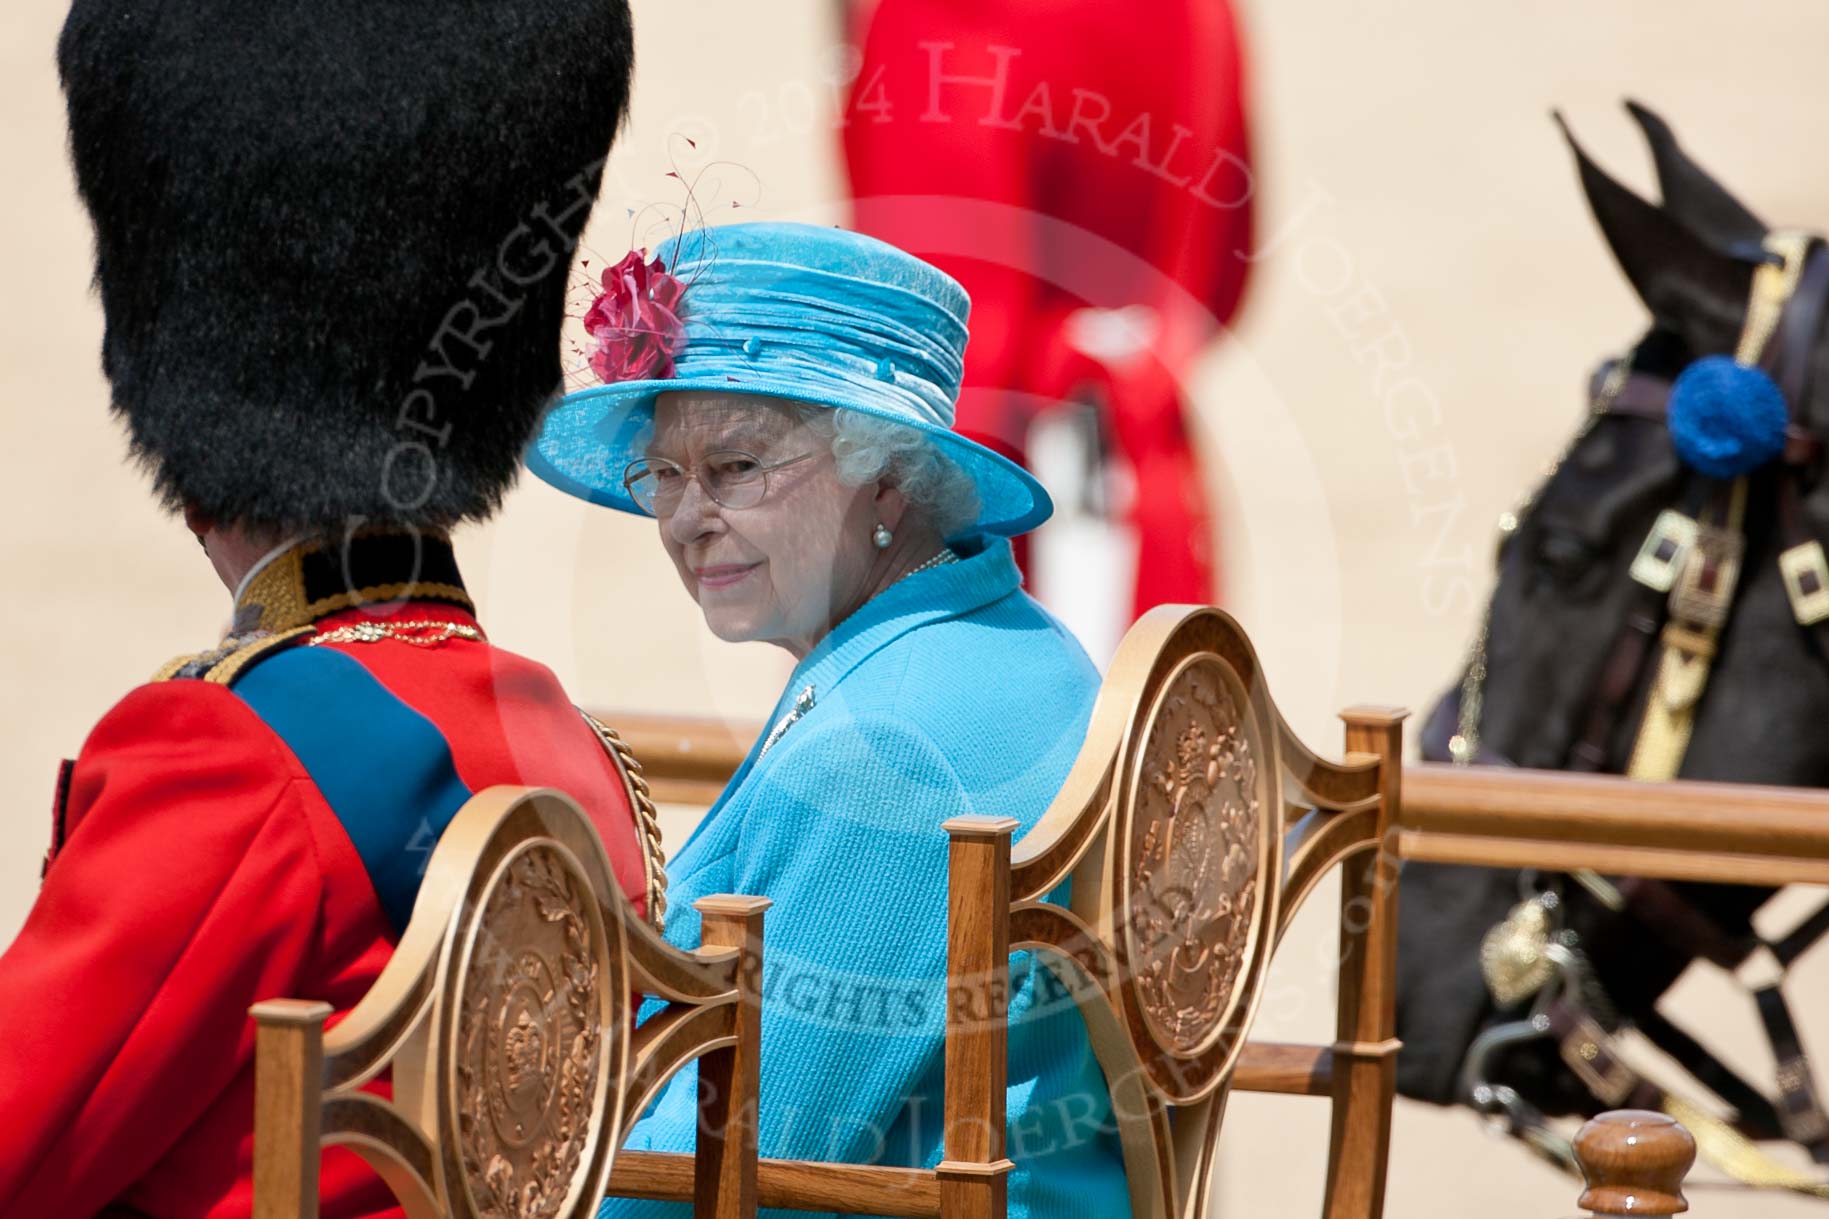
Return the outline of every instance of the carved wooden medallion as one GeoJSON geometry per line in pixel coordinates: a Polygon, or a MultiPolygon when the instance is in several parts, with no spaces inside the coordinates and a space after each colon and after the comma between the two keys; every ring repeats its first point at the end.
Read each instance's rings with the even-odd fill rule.
{"type": "Polygon", "coordinates": [[[1140,752],[1124,869],[1128,916],[1126,953],[1132,993],[1150,1038],[1169,1056],[1183,1060],[1204,1056],[1223,1041],[1222,1054],[1243,1037],[1243,1023],[1268,945],[1264,929],[1270,894],[1279,877],[1274,801],[1276,765],[1247,710],[1245,693],[1230,668],[1208,655],[1186,662],[1162,687],[1140,752]]]}
{"type": "Polygon", "coordinates": [[[457,1026],[457,1110],[464,1181],[477,1215],[510,1219],[540,1219],[560,1213],[591,1135],[591,1108],[600,1069],[600,1042],[604,1035],[598,989],[603,946],[601,928],[589,912],[590,890],[561,850],[539,844],[512,858],[487,895],[463,984],[457,1026]]]}

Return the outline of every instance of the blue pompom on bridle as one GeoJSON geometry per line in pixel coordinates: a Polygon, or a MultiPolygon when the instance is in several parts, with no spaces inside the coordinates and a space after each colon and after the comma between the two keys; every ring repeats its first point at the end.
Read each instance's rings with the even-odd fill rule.
{"type": "Polygon", "coordinates": [[[1729,479],[1748,474],[1783,454],[1789,413],[1782,390],[1761,368],[1741,364],[1727,355],[1709,355],[1692,362],[1676,379],[1669,396],[1666,421],[1677,455],[1687,465],[1710,478],[1729,479]]]}

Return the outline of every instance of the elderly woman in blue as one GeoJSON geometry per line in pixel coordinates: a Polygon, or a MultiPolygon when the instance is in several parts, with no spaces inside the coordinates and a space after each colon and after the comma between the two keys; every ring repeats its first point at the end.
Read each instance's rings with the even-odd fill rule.
{"type": "MultiPolygon", "coordinates": [[[[587,321],[601,348],[593,364],[611,383],[569,395],[553,412],[527,460],[537,476],[583,499],[656,517],[661,542],[718,637],[773,642],[799,659],[762,739],[670,866],[674,942],[697,944],[696,898],[726,891],[771,898],[764,981],[760,1137],[763,1156],[931,1167],[941,1160],[947,838],[940,823],[965,812],[1037,822],[1071,768],[1096,694],[1097,673],[1073,638],[1022,591],[1008,538],[1045,520],[1052,504],[1027,473],[953,432],[968,300],[956,281],[880,241],[828,228],[755,223],[700,230],[662,246],[654,263],[626,259],[587,321]]],[[[1052,974],[1027,954],[1013,956],[1008,1094],[1011,1215],[1045,1219],[1112,1219],[1130,1212],[1108,1093],[1079,1015],[1052,974]]],[[[695,1143],[695,1073],[675,1078],[628,1137],[631,1148],[686,1151],[695,1143]]],[[[603,1216],[686,1215],[684,1206],[611,1198],[603,1216]]]]}

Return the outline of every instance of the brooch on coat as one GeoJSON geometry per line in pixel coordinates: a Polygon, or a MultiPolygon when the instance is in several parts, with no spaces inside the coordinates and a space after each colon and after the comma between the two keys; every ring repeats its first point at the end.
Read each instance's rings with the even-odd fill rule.
{"type": "Polygon", "coordinates": [[[793,708],[775,724],[768,734],[758,755],[758,760],[766,754],[796,722],[812,710],[815,704],[815,688],[810,685],[797,694],[793,708]]]}

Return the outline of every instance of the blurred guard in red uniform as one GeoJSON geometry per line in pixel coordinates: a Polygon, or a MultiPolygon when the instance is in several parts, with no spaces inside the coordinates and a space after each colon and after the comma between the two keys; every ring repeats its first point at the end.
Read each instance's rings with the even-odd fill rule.
{"type": "MultiPolygon", "coordinates": [[[[54,844],[35,909],[0,963],[0,1216],[247,1216],[253,1093],[251,1003],[280,995],[322,999],[344,1013],[372,986],[408,919],[430,848],[469,793],[493,784],[553,785],[572,793],[593,815],[624,890],[654,913],[656,876],[622,765],[545,668],[488,644],[444,531],[495,508],[559,376],[559,330],[571,251],[596,198],[602,162],[626,107],[632,46],[625,0],[480,0],[131,3],[77,0],[58,46],[78,185],[95,227],[105,369],[134,450],[235,596],[233,634],[209,651],[170,663],[103,718],[58,784],[54,844]]],[[[324,1156],[323,1214],[362,1216],[392,1209],[382,1181],[349,1151],[324,1156]]]]}
{"type": "Polygon", "coordinates": [[[1248,269],[1253,198],[1238,35],[1227,0],[879,0],[866,18],[862,65],[850,97],[844,136],[859,228],[929,259],[957,277],[971,293],[973,318],[959,426],[1020,460],[1035,416],[1066,399],[1094,400],[1135,484],[1127,515],[1136,535],[1135,613],[1162,602],[1207,602],[1215,598],[1211,511],[1177,387],[1197,353],[1234,314],[1248,269]]]}

